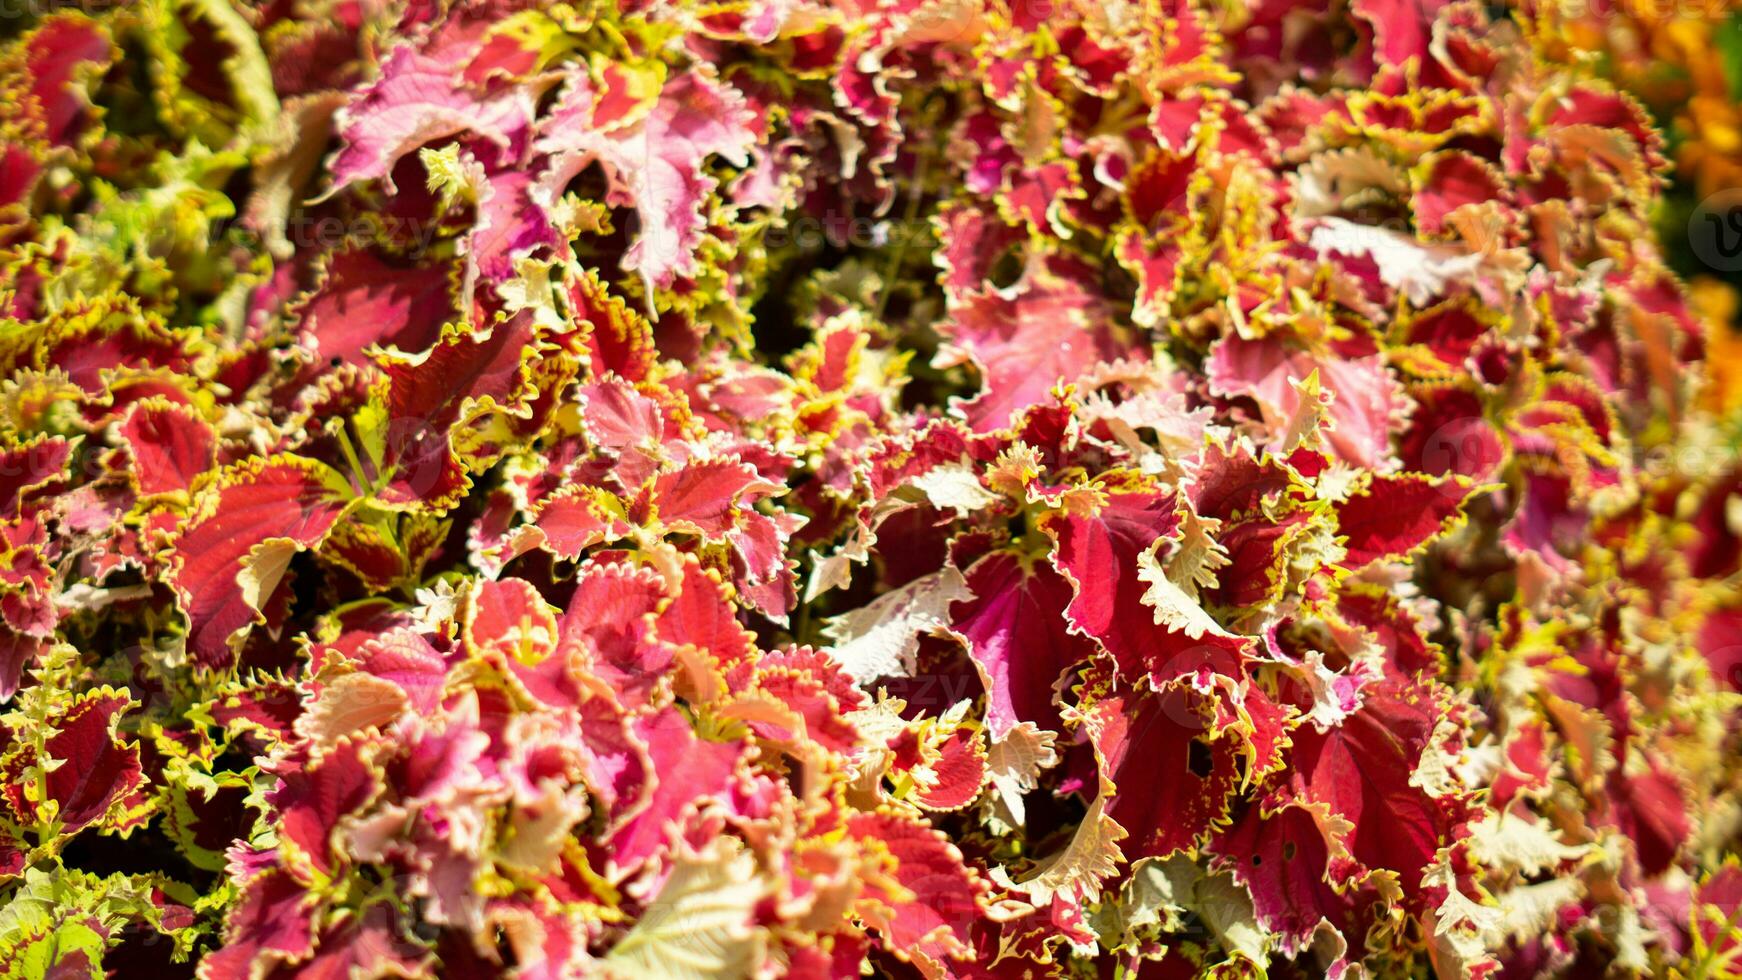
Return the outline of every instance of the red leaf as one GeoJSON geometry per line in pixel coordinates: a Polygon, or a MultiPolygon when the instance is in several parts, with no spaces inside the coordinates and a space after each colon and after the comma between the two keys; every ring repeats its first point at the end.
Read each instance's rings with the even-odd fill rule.
{"type": "Polygon", "coordinates": [[[621,506],[611,494],[580,484],[572,484],[548,498],[538,513],[535,524],[544,535],[546,547],[560,559],[577,560],[591,547],[620,538],[630,533],[631,527],[623,518],[621,506]]]}
{"type": "Polygon", "coordinates": [[[391,482],[376,495],[384,504],[444,509],[456,503],[465,490],[465,468],[454,454],[451,435],[464,410],[482,401],[506,408],[520,403],[526,353],[533,347],[533,328],[529,316],[517,316],[494,324],[487,337],[473,332],[450,334],[417,363],[386,357],[381,363],[390,380],[387,443],[382,464],[392,472],[391,482]]]}
{"type": "Polygon", "coordinates": [[[915,794],[914,801],[923,808],[935,811],[954,811],[966,806],[978,798],[989,776],[984,736],[977,728],[959,727],[937,747],[940,757],[930,765],[936,780],[915,794]]]}
{"type": "Polygon", "coordinates": [[[1311,808],[1293,802],[1279,805],[1273,813],[1265,805],[1252,805],[1230,829],[1218,834],[1212,846],[1238,881],[1248,888],[1259,923],[1279,935],[1284,953],[1300,950],[1310,942],[1321,917],[1340,927],[1354,919],[1353,913],[1364,897],[1360,890],[1350,890],[1331,870],[1332,844],[1311,808]]]}
{"type": "Polygon", "coordinates": [[[342,144],[328,165],[335,190],[361,180],[384,179],[390,191],[395,189],[391,176],[400,158],[434,141],[462,134],[473,136],[472,145],[480,150],[489,146],[502,156],[510,156],[512,148],[525,149],[535,107],[532,92],[514,85],[495,85],[483,97],[460,82],[458,58],[472,52],[472,45],[464,41],[432,52],[405,44],[390,51],[382,63],[376,81],[356,91],[337,119],[342,144]]]}
{"type": "Polygon", "coordinates": [[[754,649],[753,637],[740,623],[717,572],[705,569],[692,558],[684,561],[682,585],[677,594],[658,615],[655,630],[661,639],[672,644],[689,645],[710,656],[724,671],[751,660],[754,649]]]}
{"type": "Polygon", "coordinates": [[[1003,737],[1015,724],[1030,720],[1049,732],[1062,730],[1054,688],[1063,672],[1094,654],[1093,642],[1070,629],[1064,612],[1073,599],[1072,586],[1045,561],[1031,562],[1016,553],[1000,550],[977,561],[966,574],[966,584],[973,598],[955,603],[951,609],[952,629],[963,638],[983,678],[988,695],[986,721],[995,739],[1003,737]]]}
{"type": "Polygon", "coordinates": [[[1459,207],[1504,199],[1499,172],[1469,153],[1453,150],[1436,155],[1414,198],[1414,208],[1417,224],[1421,231],[1429,235],[1437,235],[1446,229],[1446,218],[1459,207]]]}
{"type": "Polygon", "coordinates": [[[1485,419],[1481,402],[1475,393],[1449,385],[1437,384],[1414,389],[1417,405],[1407,428],[1399,440],[1398,452],[1405,468],[1434,475],[1457,473],[1475,480],[1487,480],[1505,460],[1505,450],[1496,431],[1485,419]]]}
{"type": "Polygon", "coordinates": [[[189,621],[188,649],[202,665],[219,666],[231,661],[231,643],[261,617],[261,610],[279,582],[287,556],[256,556],[256,568],[249,569],[251,552],[271,539],[283,539],[292,549],[316,546],[345,510],[351,494],[345,480],[324,465],[301,457],[282,456],[241,464],[226,471],[196,505],[196,515],[176,538],[170,577],[189,621]],[[242,576],[250,576],[246,589],[242,576]]]}
{"type": "Polygon", "coordinates": [[[54,484],[63,475],[73,444],[64,438],[54,436],[43,436],[0,451],[0,518],[18,516],[24,500],[34,490],[54,484]]]}
{"type": "Polygon", "coordinates": [[[210,426],[191,408],[159,399],[149,399],[134,404],[121,424],[119,433],[132,457],[140,492],[148,495],[191,489],[195,479],[212,467],[215,457],[216,437],[210,426]]]}
{"type": "Polygon", "coordinates": [[[1474,491],[1470,483],[1457,477],[1433,478],[1420,474],[1403,474],[1395,476],[1376,476],[1335,507],[1339,532],[1346,540],[1347,555],[1340,564],[1353,570],[1376,560],[1403,557],[1451,530],[1460,519],[1462,506],[1474,491]]]}
{"type": "Polygon", "coordinates": [[[1418,685],[1389,680],[1365,687],[1363,706],[1345,719],[1341,725],[1322,733],[1307,725],[1294,731],[1293,779],[1307,801],[1325,806],[1329,813],[1351,823],[1346,842],[1350,856],[1364,868],[1396,871],[1407,899],[1419,900],[1422,874],[1434,861],[1437,850],[1453,841],[1467,802],[1457,796],[1435,798],[1411,782],[1441,716],[1430,682],[1418,685]]]}
{"type": "Polygon", "coordinates": [[[24,797],[23,770],[36,765],[55,766],[44,777],[45,799],[58,803],[57,819],[65,836],[102,821],[116,804],[138,793],[144,782],[138,746],[115,735],[118,718],[133,704],[122,694],[103,688],[77,699],[45,721],[55,732],[44,741],[40,757],[35,747],[27,744],[7,760],[4,791],[15,812],[26,821],[45,822],[47,815],[40,812],[38,803],[24,797]]]}
{"type": "Polygon", "coordinates": [[[711,72],[689,71],[668,78],[650,111],[626,125],[600,125],[598,97],[585,72],[573,74],[556,107],[541,123],[537,150],[551,155],[551,165],[539,182],[546,200],[556,200],[573,177],[597,161],[609,181],[607,201],[615,206],[635,208],[640,223],[632,244],[623,257],[623,268],[638,272],[650,287],[669,287],[678,276],[692,276],[696,272],[695,253],[707,223],[701,206],[718,182],[702,168],[707,158],[717,155],[738,167],[748,166],[755,136],[752,116],[738,90],[715,80],[711,72]]]}
{"type": "Polygon", "coordinates": [[[1231,731],[1218,734],[1211,729],[1214,711],[1204,695],[1176,686],[1155,693],[1131,690],[1096,699],[1087,712],[1087,723],[1111,801],[1107,813],[1129,832],[1128,857],[1165,856],[1195,845],[1228,811],[1230,799],[1242,780],[1240,736],[1231,731]]]}
{"type": "Polygon", "coordinates": [[[295,962],[309,955],[314,949],[314,928],[313,911],[318,899],[286,871],[276,866],[254,875],[242,889],[239,903],[232,908],[226,919],[223,946],[206,957],[200,964],[200,975],[204,980],[248,976],[257,964],[279,961],[295,962]]]}
{"type": "Polygon", "coordinates": [[[972,297],[941,330],[976,367],[980,375],[980,394],[959,406],[976,431],[992,431],[1008,426],[1021,410],[1047,400],[1054,385],[1075,382],[1095,364],[1125,357],[1142,358],[1142,351],[1128,340],[1114,322],[1103,300],[1071,274],[1046,267],[1032,271],[1009,296],[1002,292],[983,292],[972,297]]]}
{"type": "Polygon", "coordinates": [[[716,460],[689,464],[678,470],[660,475],[654,485],[653,498],[659,520],[667,525],[688,526],[712,539],[719,539],[737,526],[738,516],[745,513],[756,499],[783,488],[760,477],[753,466],[734,460],[716,460]]]}
{"type": "Polygon", "coordinates": [[[367,347],[376,346],[416,354],[429,349],[439,338],[444,325],[460,315],[453,293],[454,267],[439,263],[411,264],[385,259],[370,250],[354,249],[335,253],[325,262],[324,277],[317,289],[304,301],[300,329],[311,339],[317,361],[354,361],[367,347]]]}
{"type": "Polygon", "coordinates": [[[1670,866],[1694,827],[1683,790],[1672,771],[1657,759],[1650,759],[1638,774],[1613,774],[1609,782],[1611,797],[1621,827],[1634,842],[1641,868],[1647,876],[1659,875],[1670,866]]]}
{"type": "Polygon", "coordinates": [[[654,785],[646,809],[604,839],[608,857],[607,876],[615,882],[633,873],[660,848],[668,845],[672,833],[682,831],[681,822],[703,802],[723,796],[734,781],[744,745],[706,741],[697,737],[690,722],[678,708],[669,707],[636,723],[635,735],[646,744],[654,785]]]}
{"type": "Polygon", "coordinates": [[[1208,633],[1195,638],[1180,630],[1157,624],[1143,597],[1148,587],[1139,578],[1138,556],[1174,533],[1178,526],[1174,496],[1137,485],[1125,489],[1110,482],[1105,503],[1092,514],[1059,511],[1046,515],[1040,524],[1054,542],[1053,563],[1072,583],[1076,593],[1066,613],[1074,628],[1098,640],[1113,657],[1123,678],[1136,682],[1146,678],[1158,687],[1205,670],[1233,677],[1244,677],[1243,659],[1251,643],[1243,638],[1208,633]]]}
{"type": "Polygon", "coordinates": [[[112,49],[107,30],[97,21],[72,11],[64,15],[46,17],[24,45],[24,64],[15,67],[21,86],[28,87],[28,97],[20,104],[21,92],[8,103],[22,109],[24,117],[40,125],[39,135],[54,145],[70,145],[83,127],[91,103],[83,89],[103,74],[95,69],[110,61],[112,49]]]}
{"type": "Polygon", "coordinates": [[[675,649],[651,637],[653,617],[667,598],[665,581],[651,569],[617,564],[587,564],[581,571],[559,628],[565,643],[580,642],[591,655],[592,672],[607,682],[627,706],[645,702],[671,667],[675,649]]]}
{"type": "Polygon", "coordinates": [[[519,578],[480,582],[473,593],[468,609],[465,638],[474,650],[494,651],[507,660],[537,658],[547,655],[555,645],[559,629],[555,613],[530,583],[519,578]]]}
{"type": "Polygon", "coordinates": [[[630,382],[641,382],[649,376],[656,358],[651,330],[646,320],[634,312],[619,298],[611,294],[595,272],[589,269],[569,280],[566,296],[571,318],[587,329],[579,336],[588,343],[589,360],[594,376],[604,378],[614,374],[630,382]]]}
{"type": "Polygon", "coordinates": [[[281,775],[279,787],[267,795],[267,802],[278,811],[279,837],[297,848],[298,853],[322,874],[330,874],[335,866],[335,859],[344,860],[334,846],[333,833],[341,818],[359,809],[375,797],[381,789],[381,780],[373,765],[363,759],[361,743],[342,739],[334,748],[316,762],[293,766],[281,775]]]}
{"type": "Polygon", "coordinates": [[[854,813],[847,820],[848,832],[856,837],[881,844],[895,858],[894,878],[912,895],[905,900],[893,895],[881,896],[886,907],[860,912],[879,933],[882,947],[904,958],[917,954],[932,961],[968,955],[972,925],[983,915],[978,904],[989,886],[964,864],[961,852],[938,831],[923,822],[891,812],[854,813]]]}
{"type": "Polygon", "coordinates": [[[1316,370],[1325,389],[1335,394],[1328,414],[1333,424],[1324,434],[1328,448],[1345,461],[1358,467],[1377,468],[1393,457],[1389,440],[1409,401],[1384,362],[1384,356],[1345,357],[1295,348],[1272,335],[1252,341],[1231,332],[1213,347],[1206,368],[1214,391],[1228,395],[1248,395],[1258,402],[1271,431],[1282,431],[1300,408],[1302,394],[1291,382],[1307,378],[1316,370]]]}

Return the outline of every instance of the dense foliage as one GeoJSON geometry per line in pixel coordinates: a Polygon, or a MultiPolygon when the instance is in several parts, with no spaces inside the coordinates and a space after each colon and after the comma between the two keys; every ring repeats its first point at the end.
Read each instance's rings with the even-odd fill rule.
{"type": "Polygon", "coordinates": [[[492,0],[151,0],[13,17],[0,58],[0,899],[0,976],[280,977],[1087,976],[1735,976],[1741,968],[1742,475],[1703,399],[1706,331],[1652,234],[1670,162],[1652,119],[1544,15],[1467,2],[1122,0],[548,4],[492,0]]]}

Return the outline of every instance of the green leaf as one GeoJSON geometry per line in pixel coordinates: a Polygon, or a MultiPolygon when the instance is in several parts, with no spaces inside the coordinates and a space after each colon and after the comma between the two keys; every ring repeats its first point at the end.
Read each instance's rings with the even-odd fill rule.
{"type": "Polygon", "coordinates": [[[720,837],[701,852],[680,857],[664,887],[637,924],[605,958],[612,976],[628,978],[705,978],[746,975],[759,958],[766,937],[749,923],[752,909],[768,892],[769,882],[759,875],[755,858],[736,838],[720,837]]]}

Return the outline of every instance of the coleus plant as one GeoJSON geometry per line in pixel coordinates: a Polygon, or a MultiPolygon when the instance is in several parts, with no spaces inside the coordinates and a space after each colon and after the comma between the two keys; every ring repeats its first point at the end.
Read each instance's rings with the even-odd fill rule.
{"type": "Polygon", "coordinates": [[[1644,111],[1540,36],[1542,20],[1470,3],[889,3],[588,3],[156,0],[103,12],[41,12],[5,41],[0,276],[0,698],[0,971],[9,976],[463,976],[1732,975],[1740,967],[1737,732],[1742,682],[1742,479],[1700,408],[1705,334],[1649,233],[1667,162],[1644,111]]]}

